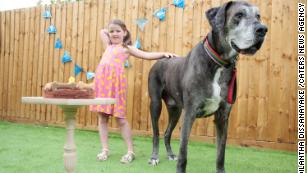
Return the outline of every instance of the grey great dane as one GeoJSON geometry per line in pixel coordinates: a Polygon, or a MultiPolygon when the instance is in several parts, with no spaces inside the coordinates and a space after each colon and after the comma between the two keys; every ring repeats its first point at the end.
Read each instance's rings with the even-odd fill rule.
{"type": "Polygon", "coordinates": [[[177,164],[177,173],[186,173],[188,139],[193,123],[196,118],[208,117],[214,114],[215,118],[217,151],[216,168],[216,173],[225,173],[224,165],[228,123],[229,115],[233,103],[235,99],[236,89],[235,71],[237,58],[239,54],[253,55],[259,50],[264,40],[267,31],[267,27],[261,23],[260,16],[258,8],[246,2],[240,1],[230,1],[219,7],[210,9],[205,13],[212,29],[205,39],[195,46],[185,58],[179,58],[163,59],[156,62],[150,71],[149,76],[150,113],[151,113],[153,132],[153,149],[149,164],[156,165],[159,161],[159,127],[158,123],[161,111],[163,98],[166,105],[169,116],[168,126],[165,132],[164,139],[169,160],[177,160],[177,157],[173,153],[170,143],[172,132],[178,121],[183,108],[185,112],[182,124],[179,153],[177,164]]]}

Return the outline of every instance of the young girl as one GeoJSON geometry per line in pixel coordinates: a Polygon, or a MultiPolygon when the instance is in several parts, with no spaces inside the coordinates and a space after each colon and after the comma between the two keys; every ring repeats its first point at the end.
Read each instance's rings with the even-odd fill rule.
{"type": "Polygon", "coordinates": [[[96,97],[105,97],[116,98],[117,102],[113,105],[94,105],[90,106],[90,111],[98,112],[99,115],[98,124],[100,139],[102,146],[102,151],[96,156],[100,160],[105,160],[109,157],[108,134],[108,121],[110,116],[114,116],[120,129],[123,138],[127,144],[128,152],[119,160],[123,163],[129,163],[133,161],[135,157],[132,140],[130,127],[126,118],[126,105],[127,83],[124,67],[124,63],[128,56],[132,55],[135,57],[149,60],[153,60],[166,57],[170,58],[176,55],[170,53],[150,52],[145,52],[132,46],[130,33],[127,29],[125,24],[120,20],[112,20],[109,24],[107,29],[102,29],[100,33],[101,40],[106,47],[106,49],[96,70],[96,74],[94,82],[94,86],[96,93],[96,97]]]}

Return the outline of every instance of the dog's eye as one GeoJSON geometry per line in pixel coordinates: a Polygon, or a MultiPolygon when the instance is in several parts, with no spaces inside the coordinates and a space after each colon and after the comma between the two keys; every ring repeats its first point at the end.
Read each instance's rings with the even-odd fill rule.
{"type": "Polygon", "coordinates": [[[245,15],[241,12],[237,13],[236,12],[235,17],[238,19],[240,19],[245,15]]]}
{"type": "Polygon", "coordinates": [[[257,20],[261,20],[261,17],[258,13],[256,16],[257,20]]]}

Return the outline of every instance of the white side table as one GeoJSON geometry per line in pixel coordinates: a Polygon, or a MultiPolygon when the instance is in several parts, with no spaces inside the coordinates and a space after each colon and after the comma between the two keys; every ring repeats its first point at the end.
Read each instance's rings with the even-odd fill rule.
{"type": "Polygon", "coordinates": [[[64,113],[66,125],[67,133],[66,142],[64,145],[64,166],[67,172],[68,173],[73,173],[76,165],[77,156],[76,155],[76,146],[74,140],[75,118],[76,113],[78,108],[84,105],[100,105],[115,104],[116,100],[113,98],[106,98],[84,99],[66,99],[35,97],[22,97],[22,103],[37,104],[53,104],[58,106],[62,108],[64,113]]]}

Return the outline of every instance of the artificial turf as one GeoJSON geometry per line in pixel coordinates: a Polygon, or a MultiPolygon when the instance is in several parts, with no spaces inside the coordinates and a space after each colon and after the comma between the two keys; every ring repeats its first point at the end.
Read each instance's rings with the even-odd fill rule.
{"type": "MultiPolygon", "coordinates": [[[[63,128],[46,126],[22,124],[0,121],[0,173],[64,173],[63,160],[63,147],[67,131],[63,128]]],[[[136,160],[130,164],[121,164],[119,161],[121,157],[126,151],[125,145],[120,135],[112,133],[109,138],[110,156],[108,160],[102,162],[96,160],[96,154],[101,150],[97,131],[75,130],[75,142],[77,146],[77,164],[75,173],[175,173],[176,161],[167,161],[163,141],[160,139],[160,165],[153,167],[147,163],[151,153],[152,143],[150,137],[133,137],[136,156],[136,160]]],[[[296,153],[248,148],[232,146],[228,146],[226,150],[226,161],[225,165],[227,173],[292,173],[296,172],[296,153]]],[[[215,145],[198,142],[189,142],[187,173],[215,173],[215,164],[216,152],[215,145]]],[[[179,146],[179,140],[172,140],[173,151],[177,153],[179,146]]]]}

